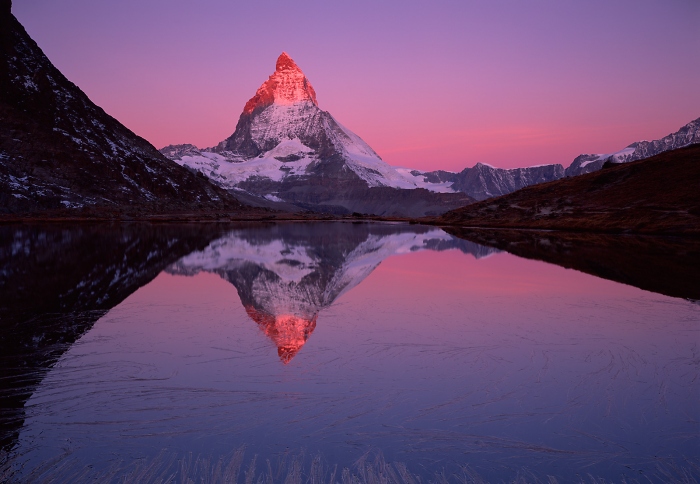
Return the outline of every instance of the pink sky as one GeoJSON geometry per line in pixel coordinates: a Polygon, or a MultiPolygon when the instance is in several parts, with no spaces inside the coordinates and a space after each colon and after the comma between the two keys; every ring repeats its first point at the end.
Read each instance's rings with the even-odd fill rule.
{"type": "Polygon", "coordinates": [[[286,2],[265,0],[253,2],[161,0],[106,2],[83,0],[14,0],[13,12],[57,67],[109,113],[156,146],[189,142],[201,147],[213,145],[231,135],[245,103],[274,70],[276,57],[284,50],[291,55],[313,84],[321,107],[368,142],[390,164],[422,169],[459,170],[480,161],[504,168],[554,162],[567,165],[579,154],[614,152],[636,140],[660,138],[700,116],[700,4],[697,0],[542,1],[355,2],[286,2]]]}

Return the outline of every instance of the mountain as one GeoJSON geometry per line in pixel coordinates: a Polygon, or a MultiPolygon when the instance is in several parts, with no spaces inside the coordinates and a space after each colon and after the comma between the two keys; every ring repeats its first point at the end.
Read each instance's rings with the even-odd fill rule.
{"type": "Polygon", "coordinates": [[[507,194],[525,187],[597,170],[607,161],[618,163],[633,161],[700,141],[700,120],[696,120],[661,140],[636,142],[616,154],[579,155],[566,170],[560,163],[510,169],[497,168],[481,163],[457,173],[440,170],[430,172],[396,167],[387,164],[358,136],[343,126],[329,113],[319,108],[315,90],[300,68],[285,52],[277,60],[275,71],[246,104],[233,134],[213,148],[199,149],[192,144],[166,146],[160,150],[164,155],[195,172],[204,174],[221,187],[228,189],[252,205],[275,207],[289,211],[304,209],[341,214],[355,212],[389,215],[418,216],[444,213],[450,208],[507,194]]]}
{"type": "Polygon", "coordinates": [[[565,171],[565,176],[575,176],[600,170],[606,162],[615,163],[625,163],[651,157],[658,154],[690,145],[700,143],[700,117],[690,122],[675,132],[655,141],[643,141],[635,142],[618,152],[607,154],[583,154],[578,156],[565,171]]]}
{"type": "Polygon", "coordinates": [[[516,192],[496,198],[479,202],[447,213],[436,220],[440,224],[476,227],[497,227],[551,229],[584,231],[668,234],[700,234],[700,144],[696,144],[680,149],[665,152],[647,159],[619,164],[607,164],[599,171],[524,188],[516,192]]]}
{"type": "Polygon", "coordinates": [[[496,168],[486,164],[479,163],[458,173],[439,171],[422,173],[427,180],[451,182],[450,188],[465,193],[479,201],[511,193],[527,186],[553,181],[565,177],[575,176],[600,170],[606,162],[623,163],[644,159],[663,152],[672,150],[700,142],[700,117],[682,127],[677,131],[659,140],[634,142],[619,152],[608,154],[583,154],[578,156],[565,171],[560,163],[510,169],[496,168]]]}
{"type": "Polygon", "coordinates": [[[274,201],[290,202],[302,208],[334,213],[358,212],[385,215],[416,216],[441,213],[473,201],[470,197],[449,188],[450,183],[433,183],[409,170],[388,165],[358,136],[342,125],[329,113],[320,109],[312,85],[297,65],[285,52],[277,59],[275,71],[246,104],[233,134],[214,148],[198,150],[190,144],[164,147],[161,152],[181,165],[202,173],[222,187],[245,192],[274,201]]]}
{"type": "Polygon", "coordinates": [[[136,135],[93,103],[83,92],[56,69],[11,13],[11,2],[4,0],[0,5],[0,214],[23,214],[50,211],[61,213],[75,213],[120,211],[126,209],[138,213],[168,213],[188,211],[242,210],[241,204],[227,192],[167,159],[149,143],[136,135]]]}
{"type": "Polygon", "coordinates": [[[320,311],[330,306],[339,297],[358,285],[385,259],[393,255],[425,250],[440,250],[457,249],[479,258],[498,252],[449,235],[439,229],[414,225],[394,225],[325,223],[312,225],[280,224],[232,231],[225,236],[212,242],[206,249],[189,254],[168,268],[169,273],[190,276],[203,271],[217,274],[235,286],[247,314],[276,346],[281,361],[286,364],[299,352],[315,329],[320,311]]]}

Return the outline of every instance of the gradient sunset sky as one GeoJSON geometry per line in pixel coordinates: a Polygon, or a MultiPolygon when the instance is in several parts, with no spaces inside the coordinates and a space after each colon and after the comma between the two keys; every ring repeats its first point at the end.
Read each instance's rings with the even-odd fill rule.
{"type": "Polygon", "coordinates": [[[303,70],[316,90],[319,106],[363,138],[390,164],[421,169],[459,170],[480,161],[504,168],[557,162],[567,166],[577,154],[614,152],[636,140],[661,138],[700,115],[700,1],[696,0],[418,1],[285,1],[177,0],[13,0],[13,12],[54,64],[106,111],[159,148],[167,144],[192,143],[200,147],[212,146],[232,134],[244,104],[274,70],[276,57],[285,50],[303,70]]]}

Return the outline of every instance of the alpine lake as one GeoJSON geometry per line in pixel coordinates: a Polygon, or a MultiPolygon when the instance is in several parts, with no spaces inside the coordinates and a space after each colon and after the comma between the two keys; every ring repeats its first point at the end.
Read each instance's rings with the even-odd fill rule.
{"type": "Polygon", "coordinates": [[[234,224],[55,224],[0,225],[0,482],[247,482],[365,482],[388,483],[441,482],[700,482],[700,239],[521,231],[448,230],[422,225],[356,222],[234,224]]]}

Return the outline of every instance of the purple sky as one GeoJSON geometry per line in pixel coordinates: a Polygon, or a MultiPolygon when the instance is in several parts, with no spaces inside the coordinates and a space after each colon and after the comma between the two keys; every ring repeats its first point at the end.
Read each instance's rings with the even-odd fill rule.
{"type": "Polygon", "coordinates": [[[276,57],[285,50],[306,73],[316,91],[320,107],[363,138],[389,163],[414,168],[459,170],[480,161],[504,168],[556,162],[568,165],[577,154],[615,152],[635,140],[661,138],[700,115],[700,0],[476,1],[409,2],[405,1],[295,2],[208,0],[191,1],[175,0],[14,0],[13,12],[57,67],[109,113],[159,148],[167,144],[189,142],[202,147],[214,145],[232,133],[245,103],[274,70],[276,57]]]}

